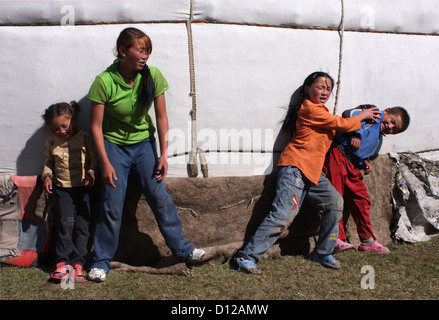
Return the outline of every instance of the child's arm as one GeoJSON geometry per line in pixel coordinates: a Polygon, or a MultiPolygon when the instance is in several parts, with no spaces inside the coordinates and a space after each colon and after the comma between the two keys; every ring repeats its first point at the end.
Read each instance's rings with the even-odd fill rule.
{"type": "Polygon", "coordinates": [[[92,139],[88,134],[85,138],[86,147],[88,160],[88,166],[84,185],[87,186],[93,186],[95,182],[95,173],[94,173],[97,166],[97,159],[95,150],[92,139]]]}
{"type": "MultiPolygon", "coordinates": [[[[380,111],[376,108],[367,109],[360,112],[359,114],[349,118],[343,118],[337,115],[331,115],[326,108],[327,107],[309,104],[309,108],[300,108],[300,120],[305,125],[321,127],[342,132],[350,132],[358,130],[361,128],[361,121],[368,119],[377,122],[380,116],[380,111]]],[[[305,102],[303,105],[305,106],[305,102]]]]}
{"type": "Polygon", "coordinates": [[[46,192],[51,193],[52,193],[52,179],[54,168],[54,157],[53,157],[51,149],[49,147],[47,141],[46,144],[44,148],[45,160],[42,176],[43,184],[43,186],[46,192]]]}
{"type": "Polygon", "coordinates": [[[167,150],[168,146],[167,135],[169,128],[167,113],[166,108],[166,101],[163,93],[154,100],[154,104],[156,116],[157,130],[159,139],[160,147],[160,156],[159,163],[157,169],[157,179],[162,180],[166,177],[168,168],[167,157],[167,150]]]}
{"type": "Polygon", "coordinates": [[[52,192],[52,177],[48,175],[46,175],[45,177],[44,175],[43,182],[44,189],[47,193],[51,194],[52,192]]]}

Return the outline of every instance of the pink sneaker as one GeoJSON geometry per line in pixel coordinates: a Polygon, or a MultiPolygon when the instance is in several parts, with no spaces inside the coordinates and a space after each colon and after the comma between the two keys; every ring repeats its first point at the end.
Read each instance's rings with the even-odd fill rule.
{"type": "Polygon", "coordinates": [[[375,240],[375,242],[370,246],[364,246],[360,244],[359,248],[357,249],[360,251],[371,252],[375,252],[387,254],[390,253],[390,250],[375,240]]]}
{"type": "Polygon", "coordinates": [[[337,239],[337,241],[333,251],[333,253],[336,253],[341,252],[346,250],[354,248],[353,247],[353,245],[340,239],[337,239]]]}

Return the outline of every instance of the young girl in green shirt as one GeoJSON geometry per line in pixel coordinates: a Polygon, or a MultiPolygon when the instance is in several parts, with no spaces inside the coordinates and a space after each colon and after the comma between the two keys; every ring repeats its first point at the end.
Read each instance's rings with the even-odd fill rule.
{"type": "Polygon", "coordinates": [[[100,213],[97,222],[94,240],[94,249],[92,267],[88,275],[90,280],[103,281],[111,267],[110,262],[117,248],[128,175],[132,169],[154,214],[161,232],[173,255],[190,262],[201,260],[205,254],[203,250],[195,248],[185,237],[182,232],[182,224],[171,196],[166,192],[163,180],[167,173],[167,146],[166,135],[168,131],[168,120],[164,93],[168,88],[167,81],[158,69],[146,64],[152,50],[151,39],[137,28],[127,28],[121,32],[116,44],[117,58],[111,66],[97,77],[90,90],[88,97],[92,102],[91,121],[91,129],[101,166],[103,185],[100,213]],[[154,135],[156,129],[148,113],[153,102],[155,110],[157,130],[160,148],[160,157],[158,157],[154,135]]]}

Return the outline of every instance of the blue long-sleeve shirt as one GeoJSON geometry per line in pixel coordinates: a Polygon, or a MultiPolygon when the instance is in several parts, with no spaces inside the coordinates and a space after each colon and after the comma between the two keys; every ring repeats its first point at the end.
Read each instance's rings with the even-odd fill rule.
{"type": "MultiPolygon", "coordinates": [[[[333,145],[341,150],[348,160],[352,162],[357,168],[361,168],[363,161],[368,159],[377,154],[381,146],[382,140],[382,135],[380,131],[383,114],[381,110],[381,116],[377,123],[372,120],[363,120],[361,123],[361,129],[353,132],[346,133],[338,132],[335,137],[333,145]],[[359,149],[355,152],[351,147],[351,137],[357,137],[361,139],[361,144],[359,149]]],[[[342,117],[346,118],[354,116],[361,112],[363,109],[374,108],[374,105],[361,105],[353,109],[349,109],[343,112],[342,117]]]]}

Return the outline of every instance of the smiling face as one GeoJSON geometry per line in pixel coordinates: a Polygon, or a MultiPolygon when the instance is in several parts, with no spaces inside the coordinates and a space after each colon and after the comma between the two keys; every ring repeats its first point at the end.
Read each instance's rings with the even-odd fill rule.
{"type": "Polygon", "coordinates": [[[71,120],[73,120],[71,118],[65,115],[61,115],[59,116],[55,116],[52,120],[49,125],[49,127],[52,133],[59,138],[64,140],[68,140],[72,136],[73,128],[71,120]]]}
{"type": "Polygon", "coordinates": [[[388,108],[384,110],[382,121],[381,124],[381,133],[386,134],[395,134],[399,133],[404,130],[403,129],[403,122],[402,117],[398,114],[390,113],[388,108]]]}
{"type": "Polygon", "coordinates": [[[325,104],[328,100],[332,91],[333,82],[327,77],[319,77],[309,86],[305,86],[305,94],[306,92],[308,98],[313,102],[317,104],[325,104]]]}

